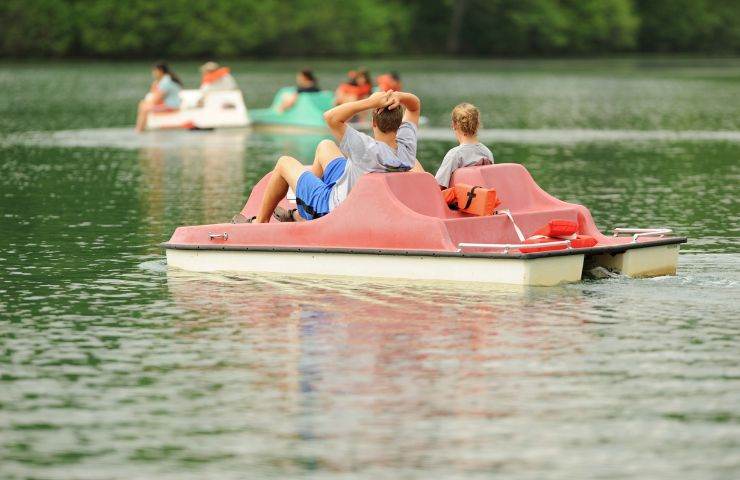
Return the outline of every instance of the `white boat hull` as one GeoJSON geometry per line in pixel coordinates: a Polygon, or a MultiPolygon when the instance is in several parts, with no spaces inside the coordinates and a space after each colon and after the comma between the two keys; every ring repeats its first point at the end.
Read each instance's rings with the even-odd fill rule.
{"type": "Polygon", "coordinates": [[[648,247],[631,249],[619,254],[600,254],[592,257],[595,263],[608,269],[633,278],[675,275],[677,270],[679,247],[678,243],[648,247]]]}
{"type": "Polygon", "coordinates": [[[480,282],[536,286],[547,286],[580,281],[582,275],[584,256],[576,254],[528,259],[516,258],[494,258],[450,256],[370,254],[360,253],[307,252],[239,250],[200,250],[167,248],[167,262],[169,266],[197,272],[253,272],[301,275],[305,274],[429,280],[480,282]]]}
{"type": "Polygon", "coordinates": [[[204,95],[198,90],[183,90],[180,94],[182,102],[182,108],[176,111],[170,112],[150,113],[147,118],[147,129],[154,130],[197,127],[201,129],[243,127],[249,125],[249,119],[241,91],[235,90],[209,92],[204,95]]]}

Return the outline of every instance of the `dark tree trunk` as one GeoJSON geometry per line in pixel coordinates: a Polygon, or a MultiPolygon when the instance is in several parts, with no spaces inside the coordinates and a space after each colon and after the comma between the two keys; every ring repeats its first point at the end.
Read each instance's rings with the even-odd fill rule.
{"type": "Polygon", "coordinates": [[[468,0],[453,0],[452,9],[452,15],[450,27],[447,40],[447,53],[458,53],[460,49],[460,36],[462,24],[467,6],[468,0]]]}

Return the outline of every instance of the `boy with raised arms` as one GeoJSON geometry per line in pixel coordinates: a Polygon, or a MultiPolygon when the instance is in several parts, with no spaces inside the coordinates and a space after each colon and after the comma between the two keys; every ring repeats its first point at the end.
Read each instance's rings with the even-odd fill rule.
{"type": "Polygon", "coordinates": [[[313,164],[308,168],[292,157],[284,156],[279,158],[266,188],[258,215],[249,219],[239,214],[232,219],[236,223],[267,223],[274,214],[279,221],[311,220],[329,213],[346,198],[362,175],[373,172],[408,171],[416,165],[417,131],[421,105],[418,97],[409,93],[390,91],[375,93],[368,98],[343,104],[333,108],[324,114],[326,123],[339,145],[329,140],[324,140],[318,145],[313,164]],[[348,123],[354,116],[366,110],[372,110],[372,137],[356,130],[348,123]],[[295,190],[298,218],[294,210],[276,209],[277,205],[285,196],[289,187],[295,190]]]}

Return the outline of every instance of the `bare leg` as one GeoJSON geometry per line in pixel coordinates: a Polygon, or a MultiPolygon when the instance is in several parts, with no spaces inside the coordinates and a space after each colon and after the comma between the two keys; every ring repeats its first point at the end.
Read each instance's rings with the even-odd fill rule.
{"type": "Polygon", "coordinates": [[[306,167],[293,157],[284,156],[279,158],[265,191],[262,201],[259,213],[255,221],[258,223],[268,223],[276,207],[285,196],[289,187],[295,191],[297,182],[301,174],[306,171],[306,167]]]}
{"type": "Polygon", "coordinates": [[[321,179],[328,164],[335,159],[343,156],[342,152],[334,141],[328,140],[322,140],[317,146],[314,161],[311,167],[311,171],[319,178],[321,179]]]}
{"type": "MultiPolygon", "coordinates": [[[[322,178],[328,164],[335,159],[344,155],[336,144],[336,143],[330,140],[322,140],[317,146],[314,161],[310,170],[317,178],[322,178]]],[[[306,220],[302,217],[301,217],[297,210],[293,210],[293,221],[299,222],[306,220]]]]}
{"type": "Polygon", "coordinates": [[[139,132],[143,131],[146,127],[147,114],[149,110],[149,103],[143,100],[139,102],[137,113],[137,118],[135,130],[139,132]]]}

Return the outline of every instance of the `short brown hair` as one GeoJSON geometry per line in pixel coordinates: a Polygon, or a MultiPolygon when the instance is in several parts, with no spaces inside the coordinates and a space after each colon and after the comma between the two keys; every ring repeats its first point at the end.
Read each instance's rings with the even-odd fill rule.
{"type": "Polygon", "coordinates": [[[385,108],[381,109],[377,109],[373,111],[372,119],[374,124],[381,132],[385,133],[394,132],[398,130],[402,122],[404,113],[404,109],[401,105],[392,110],[389,110],[385,108]]]}
{"type": "Polygon", "coordinates": [[[453,126],[460,130],[464,134],[468,136],[472,136],[476,134],[480,126],[480,113],[477,107],[469,103],[459,103],[452,111],[451,115],[453,126]]]}

